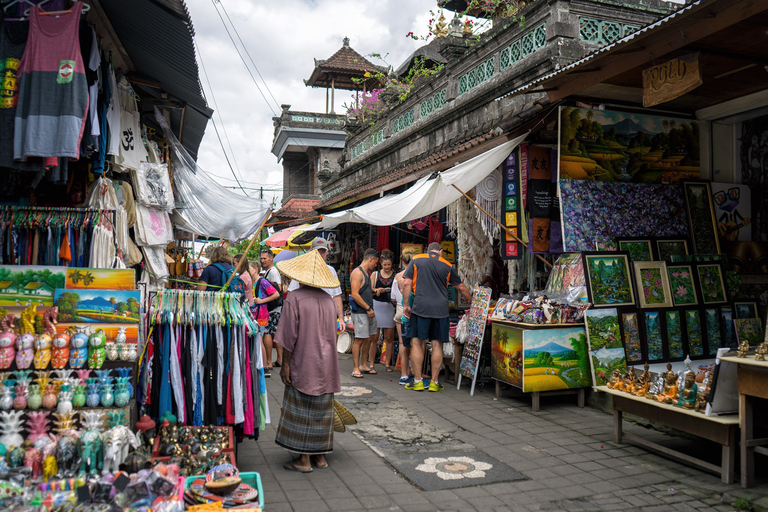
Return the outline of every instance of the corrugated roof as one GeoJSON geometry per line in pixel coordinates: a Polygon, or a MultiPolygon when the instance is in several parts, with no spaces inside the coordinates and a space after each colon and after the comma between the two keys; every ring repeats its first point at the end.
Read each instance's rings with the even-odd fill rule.
{"type": "MultiPolygon", "coordinates": [[[[183,0],[102,0],[101,5],[122,44],[138,72],[160,83],[163,91],[168,93],[171,99],[176,99],[185,103],[184,122],[181,134],[181,142],[192,156],[196,157],[207,123],[213,112],[208,106],[203,96],[193,42],[194,30],[190,16],[183,0]]],[[[182,113],[181,109],[172,109],[171,114],[171,128],[178,135],[182,113]]]]}

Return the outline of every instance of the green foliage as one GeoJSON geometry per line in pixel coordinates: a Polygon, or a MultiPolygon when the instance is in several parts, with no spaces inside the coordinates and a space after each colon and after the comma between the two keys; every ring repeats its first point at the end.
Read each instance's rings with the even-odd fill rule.
{"type": "Polygon", "coordinates": [[[534,366],[552,366],[554,362],[553,358],[549,352],[543,351],[545,352],[539,352],[533,365],[534,366]]]}
{"type": "Polygon", "coordinates": [[[751,511],[755,509],[749,498],[738,498],[738,496],[735,500],[735,506],[737,510],[742,511],[751,511]]]}
{"type": "MultiPolygon", "coordinates": [[[[244,252],[250,242],[249,238],[244,240],[236,243],[228,247],[228,252],[233,256],[244,253],[244,252]]],[[[261,248],[261,245],[256,241],[248,252],[246,256],[249,261],[258,261],[261,248]]]]}
{"type": "Polygon", "coordinates": [[[81,299],[79,294],[75,292],[67,291],[61,294],[57,299],[56,304],[59,308],[58,321],[63,322],[79,321],[79,318],[76,314],[76,308],[81,299]]]}

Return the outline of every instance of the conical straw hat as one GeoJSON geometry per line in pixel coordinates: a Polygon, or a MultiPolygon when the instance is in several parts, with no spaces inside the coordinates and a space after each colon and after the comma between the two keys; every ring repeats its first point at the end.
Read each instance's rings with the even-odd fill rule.
{"type": "Polygon", "coordinates": [[[324,260],[320,255],[316,249],[300,256],[275,263],[280,273],[295,281],[308,286],[320,288],[334,288],[340,285],[339,280],[332,274],[324,260]]]}

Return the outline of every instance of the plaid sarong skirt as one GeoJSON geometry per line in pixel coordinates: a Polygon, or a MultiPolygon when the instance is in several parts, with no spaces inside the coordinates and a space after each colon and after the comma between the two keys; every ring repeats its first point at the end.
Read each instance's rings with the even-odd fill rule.
{"type": "Polygon", "coordinates": [[[281,417],[277,429],[275,441],[278,445],[292,452],[300,454],[325,454],[333,451],[333,421],[334,409],[333,405],[334,397],[333,393],[316,396],[307,395],[290,386],[285,386],[281,417]]]}

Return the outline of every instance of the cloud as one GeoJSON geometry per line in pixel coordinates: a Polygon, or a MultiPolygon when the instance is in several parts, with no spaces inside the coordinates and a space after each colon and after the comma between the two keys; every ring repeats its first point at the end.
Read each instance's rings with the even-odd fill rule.
{"type": "MultiPolygon", "coordinates": [[[[282,182],[282,166],[271,152],[274,127],[272,117],[280,114],[280,104],[290,104],[292,110],[325,112],[325,90],[306,87],[303,82],[314,69],[314,58],[327,59],[340,48],[344,37],[349,37],[351,46],[361,54],[379,53],[386,56],[386,61],[395,68],[424,42],[404,37],[406,33],[426,34],[430,8],[435,9],[435,0],[394,0],[387,2],[359,2],[355,0],[282,0],[278,2],[264,2],[256,0],[221,0],[218,12],[212,0],[186,0],[195,30],[201,81],[209,104],[215,111],[214,120],[223,144],[242,183],[250,195],[259,194],[258,187],[265,187],[264,197],[281,196],[282,182]],[[248,53],[229,24],[227,13],[248,53]],[[229,35],[221,18],[228,24],[229,35]],[[249,69],[261,89],[257,88],[249,69]],[[261,78],[251,62],[252,57],[261,78]]],[[[236,186],[213,125],[209,122],[198,155],[198,164],[225,186],[236,186]]],[[[350,99],[350,91],[336,91],[335,112],[343,113],[342,103],[350,99]]]]}

